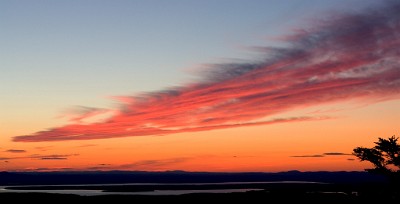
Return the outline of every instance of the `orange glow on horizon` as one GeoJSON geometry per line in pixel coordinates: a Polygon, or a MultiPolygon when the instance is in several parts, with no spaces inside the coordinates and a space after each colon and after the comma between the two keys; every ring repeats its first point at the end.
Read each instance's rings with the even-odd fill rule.
{"type": "MultiPolygon", "coordinates": [[[[348,110],[335,112],[337,118],[328,120],[278,124],[274,125],[246,127],[191,133],[182,133],[165,136],[155,136],[135,137],[82,141],[23,143],[15,143],[3,139],[1,149],[0,171],[17,171],[36,170],[40,171],[87,170],[136,170],[155,171],[174,170],[197,171],[218,171],[239,172],[243,171],[262,172],[272,172],[293,170],[310,171],[362,170],[371,166],[367,163],[360,162],[351,155],[315,157],[293,157],[291,156],[314,155],[330,152],[338,152],[350,154],[355,146],[372,146],[377,137],[387,137],[395,134],[396,116],[400,114],[400,104],[398,100],[394,100],[364,107],[356,108],[343,107],[348,110]],[[39,157],[63,156],[67,159],[43,160],[39,157]],[[4,152],[8,149],[24,149],[26,153],[16,153],[4,152]]],[[[331,110],[330,106],[320,108],[320,110],[331,110]]]]}

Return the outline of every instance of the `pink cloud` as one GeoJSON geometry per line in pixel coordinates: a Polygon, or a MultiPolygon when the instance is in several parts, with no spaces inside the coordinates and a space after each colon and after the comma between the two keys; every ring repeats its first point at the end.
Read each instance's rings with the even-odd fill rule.
{"type": "Polygon", "coordinates": [[[246,126],[326,119],[330,117],[315,117],[307,116],[259,121],[263,118],[290,111],[318,105],[350,100],[362,100],[381,101],[400,97],[400,3],[392,3],[384,7],[367,10],[363,13],[342,15],[302,30],[284,38],[289,47],[283,48],[264,48],[265,60],[240,64],[219,64],[205,70],[203,81],[161,91],[132,96],[115,97],[123,105],[114,110],[83,108],[80,115],[74,115],[72,119],[75,123],[27,135],[13,137],[14,141],[25,142],[74,140],[81,140],[150,135],[164,135],[183,132],[192,132],[246,126]],[[80,122],[95,115],[112,112],[112,116],[100,122],[85,124],[80,122]]]}

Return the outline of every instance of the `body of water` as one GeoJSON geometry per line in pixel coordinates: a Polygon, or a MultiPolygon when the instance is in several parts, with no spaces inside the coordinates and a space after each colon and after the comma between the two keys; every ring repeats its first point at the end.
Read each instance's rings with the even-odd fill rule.
{"type": "Polygon", "coordinates": [[[101,190],[83,190],[79,189],[75,190],[20,190],[1,188],[0,193],[48,193],[67,194],[71,194],[83,196],[87,196],[108,195],[180,195],[194,193],[231,193],[238,192],[259,191],[264,189],[220,189],[198,190],[156,190],[152,191],[134,192],[105,192],[101,190]]]}
{"type": "Polygon", "coordinates": [[[326,184],[318,182],[294,181],[275,181],[273,182],[232,182],[210,183],[136,183],[114,184],[90,184],[68,185],[39,185],[7,186],[0,186],[0,193],[47,193],[70,194],[85,196],[108,195],[180,195],[194,193],[231,193],[238,192],[259,191],[265,189],[255,188],[234,188],[235,185],[267,184],[326,184]],[[188,188],[184,190],[157,190],[134,192],[114,192],[104,191],[100,189],[93,190],[89,188],[92,187],[122,186],[155,186],[155,188],[158,186],[167,186],[165,185],[176,186],[184,186],[188,188]],[[190,189],[190,186],[198,186],[201,185],[214,185],[212,186],[224,185],[224,188],[218,189],[190,189]],[[24,188],[28,187],[33,189],[15,189],[20,187],[24,188]],[[54,187],[58,189],[48,189],[48,187],[54,187]],[[77,189],[75,187],[81,187],[84,189],[77,189]],[[74,187],[75,189],[68,189],[74,187]],[[66,189],[59,189],[64,187],[66,189]],[[233,188],[229,188],[230,185],[233,188]],[[40,189],[45,188],[47,189],[40,189]]]}

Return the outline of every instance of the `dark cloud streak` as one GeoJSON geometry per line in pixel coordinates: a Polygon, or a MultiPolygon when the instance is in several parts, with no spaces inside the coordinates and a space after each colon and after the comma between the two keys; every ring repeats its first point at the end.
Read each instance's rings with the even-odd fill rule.
{"type": "Polygon", "coordinates": [[[340,152],[326,152],[328,153],[323,153],[323,155],[330,156],[348,156],[353,154],[344,153],[340,152]]]}
{"type": "Polygon", "coordinates": [[[291,156],[289,157],[304,158],[313,158],[313,157],[315,158],[331,156],[352,156],[352,154],[350,154],[339,152],[326,152],[326,153],[310,155],[299,155],[291,156]]]}
{"type": "Polygon", "coordinates": [[[303,158],[317,158],[324,157],[324,155],[321,155],[317,154],[315,155],[298,155],[292,156],[290,157],[303,158]]]}
{"type": "Polygon", "coordinates": [[[39,159],[44,160],[66,160],[69,158],[63,157],[42,157],[39,159]]]}
{"type": "Polygon", "coordinates": [[[6,160],[23,159],[30,159],[47,160],[65,160],[69,158],[70,157],[75,156],[79,156],[79,154],[53,154],[47,155],[33,154],[33,155],[17,157],[0,157],[0,160],[6,160]]]}
{"type": "Polygon", "coordinates": [[[146,160],[142,160],[131,163],[124,164],[120,165],[102,164],[98,164],[97,166],[90,167],[87,169],[92,170],[109,170],[117,169],[138,170],[148,169],[155,170],[166,170],[163,168],[168,167],[169,169],[170,165],[172,165],[182,163],[192,159],[194,159],[190,157],[179,157],[175,158],[158,159],[146,160]]]}
{"type": "Polygon", "coordinates": [[[4,152],[15,153],[26,153],[26,150],[16,149],[9,149],[4,152]]]}
{"type": "Polygon", "coordinates": [[[178,158],[163,159],[153,160],[145,160],[139,161],[129,164],[125,164],[120,166],[121,169],[136,169],[151,168],[168,166],[170,165],[184,162],[190,159],[191,158],[184,157],[180,157],[178,158]]]}

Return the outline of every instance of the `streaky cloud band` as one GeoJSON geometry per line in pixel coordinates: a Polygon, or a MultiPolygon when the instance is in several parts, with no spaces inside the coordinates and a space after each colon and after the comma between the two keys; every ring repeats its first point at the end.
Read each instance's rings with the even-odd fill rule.
{"type": "Polygon", "coordinates": [[[86,108],[80,116],[74,116],[75,123],[31,134],[13,137],[13,141],[24,142],[82,140],[151,135],[164,135],[183,132],[192,132],[245,126],[274,124],[284,122],[293,122],[325,119],[327,118],[302,117],[270,120],[263,122],[252,122],[290,111],[325,104],[346,101],[368,100],[373,102],[400,98],[400,2],[390,1],[379,8],[368,9],[363,12],[355,14],[340,14],[328,20],[322,20],[316,25],[311,25],[290,35],[282,37],[288,46],[283,48],[266,47],[263,51],[264,59],[246,63],[231,63],[215,65],[207,70],[202,81],[160,91],[133,96],[121,96],[116,99],[123,104],[115,110],[103,110],[86,108]],[[113,112],[112,116],[100,122],[85,124],[78,122],[105,112],[113,112]]]}

